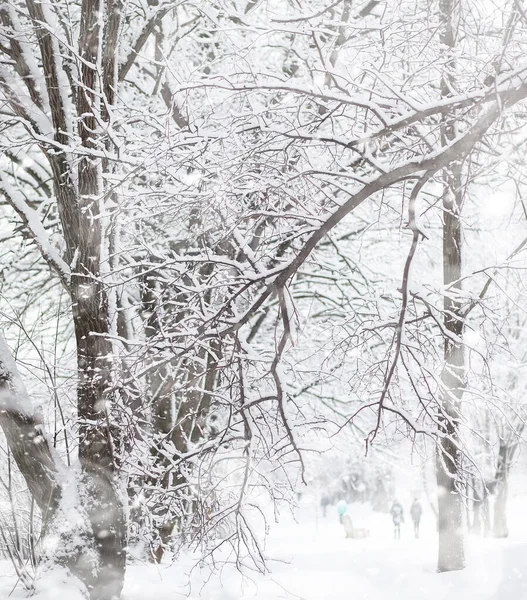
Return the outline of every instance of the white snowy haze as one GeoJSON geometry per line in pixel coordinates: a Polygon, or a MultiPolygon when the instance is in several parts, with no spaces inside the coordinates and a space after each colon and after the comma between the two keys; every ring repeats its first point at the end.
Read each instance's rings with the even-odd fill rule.
{"type": "Polygon", "coordinates": [[[527,597],[527,488],[525,442],[527,375],[527,2],[515,0],[0,0],[0,597],[90,600],[184,599],[339,600],[415,599],[520,600],[527,597]]]}

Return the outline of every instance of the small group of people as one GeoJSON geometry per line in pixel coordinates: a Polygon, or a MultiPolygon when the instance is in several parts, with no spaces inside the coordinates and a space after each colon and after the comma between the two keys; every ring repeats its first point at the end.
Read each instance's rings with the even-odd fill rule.
{"type": "MultiPolygon", "coordinates": [[[[401,535],[401,524],[404,523],[404,510],[402,504],[395,498],[391,507],[390,512],[394,527],[394,539],[400,539],[401,535]]],[[[410,508],[410,514],[414,527],[414,535],[417,540],[419,537],[419,531],[421,518],[423,510],[419,498],[415,497],[410,508]]],[[[345,525],[344,519],[348,516],[348,505],[346,501],[342,499],[336,504],[337,513],[341,524],[345,525]]],[[[326,516],[329,500],[325,495],[320,499],[324,517],[326,516]]]]}
{"type": "MultiPolygon", "coordinates": [[[[404,511],[400,502],[395,498],[390,511],[394,527],[394,539],[400,539],[400,533],[401,524],[404,523],[404,511]]],[[[415,497],[410,508],[410,513],[414,527],[414,535],[417,540],[419,537],[419,530],[422,513],[422,507],[418,498],[415,497]]]]}

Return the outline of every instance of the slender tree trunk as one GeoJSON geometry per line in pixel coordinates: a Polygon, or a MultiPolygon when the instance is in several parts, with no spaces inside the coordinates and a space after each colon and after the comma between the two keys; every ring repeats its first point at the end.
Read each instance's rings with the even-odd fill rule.
{"type": "Polygon", "coordinates": [[[506,538],[509,534],[507,518],[508,482],[508,475],[510,466],[509,455],[509,447],[502,439],[500,442],[498,456],[498,463],[496,473],[496,479],[493,529],[493,536],[499,538],[506,538]]]}
{"type": "MultiPolygon", "coordinates": [[[[211,342],[210,351],[200,348],[197,357],[183,360],[177,364],[168,363],[151,371],[148,376],[148,399],[152,414],[154,442],[151,451],[154,461],[156,475],[152,477],[150,483],[159,485],[163,490],[174,489],[170,502],[166,501],[154,507],[157,521],[156,529],[157,539],[152,554],[155,562],[161,562],[175,529],[186,513],[195,514],[195,502],[188,493],[187,477],[179,462],[175,467],[172,460],[166,456],[165,442],[170,441],[178,456],[184,454],[204,437],[204,426],[211,402],[213,389],[216,382],[216,366],[219,344],[211,342]],[[179,392],[174,389],[177,381],[179,392]]],[[[141,281],[141,302],[143,312],[146,318],[145,333],[147,340],[154,341],[157,336],[162,335],[165,316],[175,324],[181,316],[176,313],[171,315],[165,307],[165,302],[170,299],[173,305],[185,307],[187,300],[183,292],[169,288],[160,273],[150,272],[141,281]]],[[[209,274],[207,265],[201,274],[205,276],[209,274]]]]}
{"type": "MultiPolygon", "coordinates": [[[[441,377],[442,387],[438,429],[439,438],[436,456],[436,474],[438,490],[438,529],[439,533],[438,572],[463,569],[465,565],[463,529],[463,505],[460,490],[460,465],[462,456],[459,447],[459,433],[460,403],[465,385],[465,360],[463,344],[463,325],[461,290],[462,243],[461,215],[462,197],[461,162],[455,162],[445,171],[443,197],[443,235],[444,333],[444,367],[441,377]]],[[[455,36],[453,22],[456,0],[439,0],[440,22],[440,42],[452,51],[455,46],[455,36]]],[[[452,52],[446,54],[447,59],[441,82],[441,91],[444,98],[450,96],[454,87],[454,76],[455,66],[452,52]]],[[[455,121],[445,121],[442,126],[442,144],[446,145],[456,137],[455,121]]]]}
{"type": "Polygon", "coordinates": [[[0,423],[9,448],[20,471],[26,481],[28,488],[41,511],[44,524],[51,518],[58,505],[61,493],[57,478],[57,468],[46,438],[43,434],[43,424],[34,413],[31,401],[21,379],[10,351],[2,336],[0,334],[0,423]]]}
{"type": "MultiPolygon", "coordinates": [[[[154,460],[155,475],[148,478],[151,485],[159,485],[164,490],[180,483],[170,460],[166,455],[165,443],[171,439],[175,425],[175,411],[174,384],[170,362],[162,366],[152,369],[148,376],[148,393],[147,400],[152,414],[153,442],[151,449],[151,454],[154,460]]],[[[146,318],[145,329],[145,336],[148,341],[153,341],[162,331],[163,311],[163,300],[167,292],[163,288],[163,283],[158,273],[150,273],[141,279],[141,298],[142,310],[146,318]]],[[[178,518],[173,513],[173,502],[157,505],[152,508],[156,520],[155,531],[157,538],[152,549],[152,558],[159,563],[162,559],[178,518]]]]}
{"type": "Polygon", "coordinates": [[[473,507],[473,519],[471,527],[471,532],[477,535],[481,535],[481,500],[474,500],[473,507]]]}
{"type": "Polygon", "coordinates": [[[483,536],[488,538],[491,534],[492,527],[491,526],[491,516],[489,496],[490,496],[486,483],[485,482],[484,495],[482,505],[483,536]]]}
{"type": "MultiPolygon", "coordinates": [[[[187,389],[182,391],[177,399],[173,399],[172,379],[167,377],[164,393],[154,402],[156,433],[171,440],[178,454],[184,454],[204,437],[204,423],[210,407],[211,393],[215,383],[216,373],[215,361],[209,354],[206,359],[207,367],[205,373],[197,371],[194,364],[187,364],[187,389]],[[196,386],[205,391],[195,391],[196,386]]],[[[161,562],[174,530],[185,513],[195,514],[196,504],[195,499],[187,495],[187,478],[180,465],[174,468],[166,458],[154,448],[158,469],[168,471],[162,478],[161,484],[164,489],[172,487],[177,490],[181,514],[175,514],[165,507],[163,518],[158,528],[159,543],[154,550],[155,562],[161,562]]],[[[201,358],[205,359],[203,351],[201,358]]]]}
{"type": "Polygon", "coordinates": [[[465,384],[465,360],[462,340],[463,332],[463,318],[460,313],[460,301],[459,297],[461,272],[461,239],[459,173],[450,173],[444,199],[444,227],[443,250],[445,295],[444,300],[444,325],[445,329],[444,352],[444,367],[442,375],[442,395],[439,420],[439,439],[436,462],[436,470],[438,494],[439,544],[438,571],[456,570],[464,568],[463,516],[463,504],[460,492],[460,465],[462,457],[459,448],[459,432],[460,404],[465,384]]]}
{"type": "Polygon", "coordinates": [[[472,519],[467,519],[467,522],[470,532],[476,535],[481,535],[482,531],[482,516],[483,502],[485,491],[485,486],[481,484],[480,478],[472,475],[470,488],[472,492],[472,519]]]}
{"type": "Polygon", "coordinates": [[[461,183],[460,166],[455,165],[451,172],[447,174],[443,207],[444,211],[443,248],[443,272],[445,292],[444,301],[444,367],[441,378],[442,384],[442,394],[439,421],[439,441],[436,461],[438,492],[439,546],[438,571],[450,571],[464,568],[463,513],[463,504],[460,492],[460,465],[462,457],[459,447],[459,433],[460,403],[465,385],[465,359],[462,339],[463,333],[463,320],[459,295],[460,290],[462,245],[460,213],[462,200],[460,190],[461,183]]]}

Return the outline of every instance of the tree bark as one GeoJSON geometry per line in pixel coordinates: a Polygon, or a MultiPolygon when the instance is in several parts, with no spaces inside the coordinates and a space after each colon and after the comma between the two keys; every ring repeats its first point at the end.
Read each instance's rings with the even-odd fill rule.
{"type": "Polygon", "coordinates": [[[439,438],[436,461],[436,473],[438,489],[438,510],[439,540],[438,571],[460,570],[465,567],[463,528],[463,504],[460,492],[461,481],[460,479],[462,454],[459,447],[459,433],[460,403],[465,385],[465,358],[462,338],[464,321],[461,312],[461,302],[459,297],[461,273],[461,250],[462,246],[460,214],[461,210],[460,177],[460,167],[454,166],[447,178],[443,207],[444,211],[443,246],[443,273],[445,290],[444,303],[444,366],[441,378],[442,390],[438,430],[439,438]]]}
{"type": "Polygon", "coordinates": [[[508,482],[508,477],[510,465],[509,455],[510,454],[508,445],[501,439],[498,454],[498,461],[495,480],[496,484],[495,491],[494,517],[493,524],[493,536],[499,538],[504,538],[508,537],[509,533],[507,518],[508,482]]]}
{"type": "MultiPolygon", "coordinates": [[[[436,474],[438,490],[438,530],[439,534],[438,557],[438,572],[463,569],[465,565],[463,527],[463,505],[460,490],[460,466],[462,457],[459,445],[459,431],[460,403],[465,385],[465,360],[463,342],[464,319],[462,314],[461,285],[462,247],[461,211],[462,203],[462,163],[456,160],[445,171],[443,191],[443,274],[444,296],[443,304],[444,316],[444,365],[441,377],[442,386],[438,422],[438,434],[439,438],[436,456],[436,474]]],[[[440,42],[448,48],[447,59],[441,82],[442,97],[450,96],[454,87],[454,73],[455,67],[452,50],[455,46],[455,33],[452,23],[456,0],[439,0],[440,42]]],[[[442,122],[442,145],[447,146],[456,136],[454,118],[442,122]]]]}
{"type": "Polygon", "coordinates": [[[44,560],[67,568],[85,583],[93,600],[108,600],[119,597],[122,581],[115,574],[115,552],[108,552],[109,544],[101,545],[95,533],[106,526],[111,539],[116,519],[116,510],[106,510],[105,503],[113,502],[105,485],[94,486],[94,478],[84,475],[77,481],[69,481],[64,466],[57,464],[58,458],[52,453],[43,429],[43,424],[34,413],[31,402],[17,369],[16,364],[5,341],[0,336],[0,424],[17,465],[42,513],[44,560]],[[95,503],[102,509],[101,514],[95,514],[94,506],[88,502],[78,505],[74,494],[78,494],[80,498],[92,501],[96,493],[100,494],[95,503]],[[59,540],[46,550],[48,535],[59,540]],[[77,513],[73,523],[71,510],[77,513]]]}
{"type": "MultiPolygon", "coordinates": [[[[161,562],[174,530],[185,512],[194,513],[195,503],[186,492],[187,478],[179,462],[176,466],[166,455],[164,444],[169,440],[179,456],[187,453],[191,445],[199,442],[204,436],[204,424],[210,408],[212,393],[216,380],[216,366],[219,344],[212,342],[210,351],[200,348],[197,357],[190,357],[175,364],[170,363],[152,370],[148,377],[148,400],[151,408],[154,442],[151,449],[156,473],[150,483],[157,483],[163,490],[176,489],[171,502],[154,507],[158,521],[156,531],[158,539],[152,551],[155,562],[161,562]],[[179,393],[174,390],[176,380],[180,387],[179,393]],[[176,507],[174,512],[174,498],[176,507]]],[[[164,327],[176,324],[181,317],[178,313],[172,314],[166,308],[169,299],[175,305],[185,306],[187,301],[184,293],[169,287],[160,273],[152,272],[142,278],[141,297],[142,309],[146,318],[145,335],[150,342],[155,342],[156,337],[162,335],[164,327]]]]}
{"type": "MultiPolygon", "coordinates": [[[[78,378],[77,405],[79,424],[79,459],[82,470],[82,483],[86,509],[92,530],[98,563],[94,573],[85,573],[83,577],[88,585],[92,599],[103,600],[119,597],[123,586],[126,561],[126,542],[127,538],[125,508],[118,477],[120,438],[117,428],[111,425],[116,397],[113,377],[119,363],[110,340],[110,319],[108,294],[102,273],[103,253],[108,244],[102,223],[104,214],[103,161],[86,156],[79,160],[77,173],[78,187],[78,209],[75,223],[63,218],[63,229],[78,225],[77,243],[73,253],[77,260],[73,266],[71,290],[73,320],[77,349],[78,378]]],[[[112,102],[116,77],[116,65],[113,57],[116,51],[116,38],[119,25],[117,6],[109,1],[105,6],[101,0],[82,0],[81,10],[79,48],[81,81],[76,91],[79,136],[85,149],[99,148],[101,138],[98,120],[108,120],[108,109],[112,102]],[[101,12],[106,13],[106,28],[101,32],[101,12]],[[102,83],[97,71],[100,57],[102,61],[102,83]]]]}
{"type": "Polygon", "coordinates": [[[8,444],[16,463],[26,482],[30,491],[42,513],[44,524],[48,521],[58,505],[60,497],[60,490],[57,480],[57,468],[48,443],[43,431],[43,425],[33,412],[32,404],[17,369],[16,364],[6,343],[0,334],[0,423],[8,444]]]}

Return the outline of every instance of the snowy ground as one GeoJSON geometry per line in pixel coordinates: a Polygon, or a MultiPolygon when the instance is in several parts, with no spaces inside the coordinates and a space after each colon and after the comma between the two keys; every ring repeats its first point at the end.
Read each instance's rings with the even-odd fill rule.
{"type": "MultiPolygon", "coordinates": [[[[429,599],[498,600],[527,600],[527,523],[523,523],[506,541],[469,536],[468,543],[467,569],[461,572],[442,574],[435,573],[436,551],[435,522],[429,512],[423,518],[421,539],[415,541],[410,523],[403,526],[401,541],[394,541],[390,517],[373,513],[365,507],[353,506],[351,510],[356,526],[370,528],[370,538],[363,540],[346,539],[333,508],[324,519],[312,505],[303,504],[298,512],[296,524],[292,518],[275,526],[267,542],[267,554],[275,559],[270,563],[271,573],[268,577],[255,577],[253,583],[246,581],[243,585],[234,570],[224,569],[221,584],[215,577],[201,589],[193,589],[190,598],[212,600],[245,600],[251,598],[266,600],[301,598],[308,600],[417,600],[429,599]]],[[[147,597],[158,600],[179,600],[176,586],[185,583],[176,567],[161,568],[155,575],[151,567],[134,567],[125,589],[125,600],[144,600],[147,580],[151,590],[147,597]]],[[[511,501],[511,522],[514,514],[522,515],[527,498],[521,497],[511,501]]]]}
{"type": "MultiPolygon", "coordinates": [[[[306,600],[401,600],[449,600],[453,598],[467,600],[527,600],[527,523],[522,520],[527,497],[518,497],[511,500],[510,521],[519,525],[507,541],[468,536],[467,569],[462,572],[435,574],[436,548],[435,523],[429,511],[423,518],[421,539],[415,540],[408,522],[404,525],[400,542],[393,539],[391,523],[389,516],[373,513],[363,506],[352,506],[350,511],[356,526],[370,529],[370,538],[363,540],[346,539],[333,507],[329,509],[327,517],[323,518],[312,504],[304,502],[298,511],[297,522],[289,517],[273,528],[266,544],[266,555],[273,558],[269,563],[271,574],[243,580],[231,565],[209,578],[196,567],[189,576],[192,560],[180,560],[176,564],[159,566],[134,564],[129,566],[123,600],[180,600],[184,598],[212,600],[272,600],[302,598],[306,600]]],[[[0,565],[0,598],[7,598],[12,591],[16,580],[9,571],[7,562],[0,565]]],[[[57,588],[56,593],[45,595],[46,600],[66,598],[57,588]]],[[[17,587],[10,597],[24,597],[23,591],[17,587]]]]}

